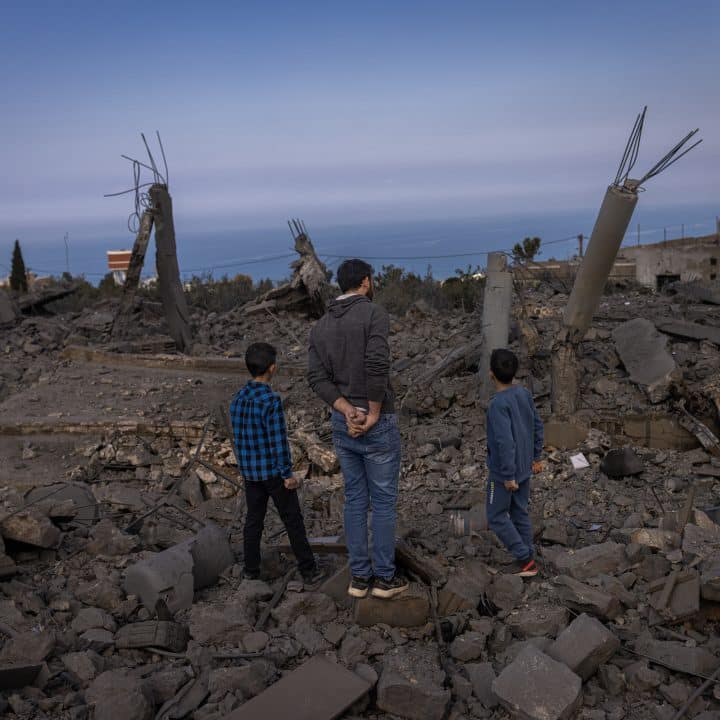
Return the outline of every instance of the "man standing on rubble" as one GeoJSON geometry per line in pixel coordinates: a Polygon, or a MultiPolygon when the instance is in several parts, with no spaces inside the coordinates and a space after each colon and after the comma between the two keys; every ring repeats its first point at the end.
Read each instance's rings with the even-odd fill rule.
{"type": "Polygon", "coordinates": [[[373,268],[361,259],[343,261],[336,274],[342,295],[329,303],[327,312],[312,328],[310,336],[308,378],[312,390],[332,408],[332,426],[333,440],[344,478],[345,490],[344,526],[352,577],[348,592],[351,597],[362,598],[370,592],[376,598],[391,598],[407,589],[409,583],[396,574],[395,561],[396,506],[401,457],[400,433],[394,407],[394,395],[389,381],[390,357],[388,341],[389,317],[384,309],[373,303],[373,268]],[[372,505],[372,563],[368,547],[367,514],[372,505]]]}

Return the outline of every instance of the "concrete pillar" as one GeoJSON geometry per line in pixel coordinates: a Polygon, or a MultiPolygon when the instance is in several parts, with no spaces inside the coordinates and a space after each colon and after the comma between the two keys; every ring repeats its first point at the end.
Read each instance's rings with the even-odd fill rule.
{"type": "Polygon", "coordinates": [[[577,404],[579,373],[576,351],[576,347],[566,342],[561,342],[554,347],[551,359],[551,407],[553,415],[562,418],[568,418],[575,413],[577,404]]]}
{"type": "Polygon", "coordinates": [[[568,339],[574,343],[579,342],[584,336],[590,326],[618,252],[630,222],[638,197],[636,192],[611,186],[607,190],[601,207],[584,257],[579,268],[568,303],[565,310],[563,321],[568,331],[568,339]]]}
{"type": "Polygon", "coordinates": [[[495,349],[507,347],[510,329],[510,315],[513,286],[511,273],[507,271],[507,256],[502,253],[490,253],[488,257],[487,272],[483,306],[482,333],[483,338],[479,368],[480,376],[480,401],[482,406],[487,406],[491,396],[493,386],[489,377],[491,352],[495,349]]]}

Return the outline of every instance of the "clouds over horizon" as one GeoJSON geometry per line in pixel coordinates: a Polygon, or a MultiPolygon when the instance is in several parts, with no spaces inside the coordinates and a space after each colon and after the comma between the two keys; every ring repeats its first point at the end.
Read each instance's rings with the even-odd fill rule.
{"type": "Polygon", "coordinates": [[[9,70],[2,82],[9,106],[0,117],[0,131],[12,141],[0,148],[0,163],[13,170],[0,177],[0,228],[39,228],[65,224],[122,227],[132,204],[130,198],[103,199],[102,193],[128,188],[130,170],[119,154],[144,155],[137,131],[160,129],[168,153],[177,214],[218,228],[230,222],[269,223],[292,214],[313,215],[319,222],[490,214],[496,212],[596,206],[615,170],[636,112],[650,105],[638,171],[650,166],[691,127],[700,126],[706,142],[649,186],[647,200],[658,203],[714,203],[720,183],[718,124],[717,61],[706,31],[720,20],[720,9],[712,1],[666,7],[648,1],[629,6],[612,2],[594,9],[561,2],[549,9],[521,1],[510,8],[483,8],[472,2],[368,4],[362,8],[319,2],[299,9],[295,4],[212,3],[202,8],[163,3],[109,9],[85,2],[64,9],[49,3],[8,6],[8,21],[0,31],[0,63],[9,70]],[[162,33],[142,31],[161,20],[170,23],[162,33]]]}

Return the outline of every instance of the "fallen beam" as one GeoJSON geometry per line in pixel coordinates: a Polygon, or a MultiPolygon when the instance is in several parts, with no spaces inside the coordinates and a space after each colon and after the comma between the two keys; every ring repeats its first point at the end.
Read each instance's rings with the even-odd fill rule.
{"type": "MultiPolygon", "coordinates": [[[[61,354],[62,359],[88,363],[116,366],[126,366],[148,368],[154,368],[183,371],[198,371],[237,374],[249,376],[243,359],[214,356],[197,357],[180,355],[161,354],[151,355],[111,352],[101,349],[79,346],[68,346],[61,354]]],[[[286,375],[291,376],[305,376],[306,370],[305,366],[283,364],[279,366],[278,376],[286,375]]]]}
{"type": "Polygon", "coordinates": [[[664,321],[658,322],[656,326],[660,331],[666,334],[694,340],[707,340],[717,345],[720,345],[720,327],[718,327],[689,322],[673,320],[664,321]]]}

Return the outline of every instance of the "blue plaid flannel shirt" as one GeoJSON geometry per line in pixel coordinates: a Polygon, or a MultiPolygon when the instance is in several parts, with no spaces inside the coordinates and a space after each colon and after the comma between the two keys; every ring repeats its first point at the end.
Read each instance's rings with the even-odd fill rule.
{"type": "Polygon", "coordinates": [[[265,481],[276,478],[288,478],[292,476],[292,459],[287,437],[286,423],[281,398],[271,390],[269,384],[250,380],[235,396],[230,406],[230,412],[236,456],[243,478],[250,481],[265,481]]]}

